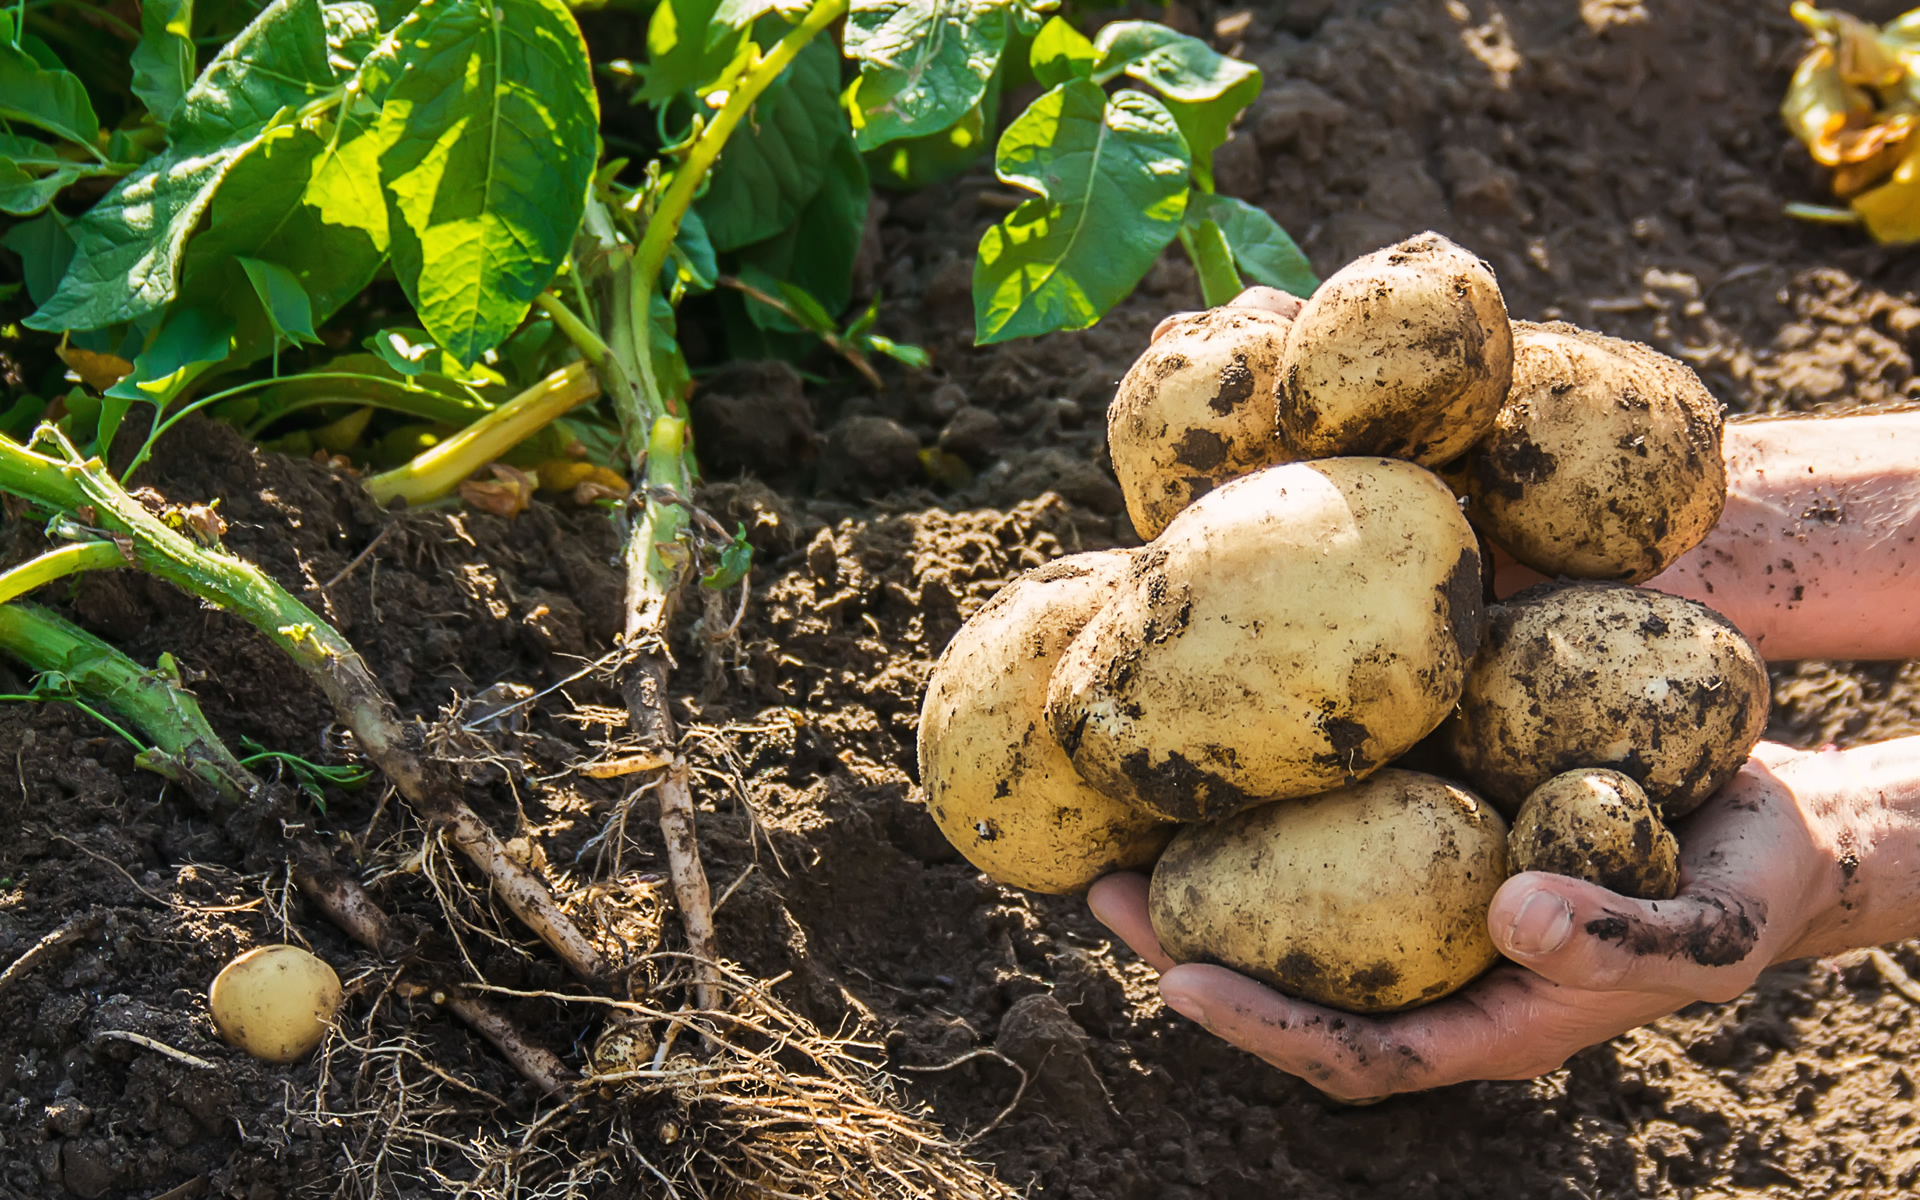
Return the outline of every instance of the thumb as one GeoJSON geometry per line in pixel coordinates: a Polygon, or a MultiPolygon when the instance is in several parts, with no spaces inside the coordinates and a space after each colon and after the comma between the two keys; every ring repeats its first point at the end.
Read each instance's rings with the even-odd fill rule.
{"type": "Polygon", "coordinates": [[[1715,888],[1692,886],[1671,901],[1647,901],[1626,897],[1578,879],[1529,871],[1508,880],[1496,894],[1488,912],[1488,929],[1497,948],[1512,960],[1559,985],[1593,991],[1639,991],[1683,995],[1691,999],[1728,1000],[1744,991],[1765,963],[1755,954],[1767,921],[1764,901],[1715,888]]]}

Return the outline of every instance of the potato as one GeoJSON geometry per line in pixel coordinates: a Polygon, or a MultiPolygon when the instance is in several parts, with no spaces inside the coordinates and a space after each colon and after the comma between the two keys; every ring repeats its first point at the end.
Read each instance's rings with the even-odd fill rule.
{"type": "Polygon", "coordinates": [[[1704,538],[1720,518],[1726,491],[1720,407],[1688,366],[1644,346],[1562,324],[1515,323],[1513,388],[1487,436],[1472,448],[1462,467],[1471,520],[1522,563],[1550,576],[1637,583],[1655,576],[1704,538]]]}
{"type": "Polygon", "coordinates": [[[1000,883],[1048,893],[1078,892],[1109,871],[1149,864],[1173,832],[1171,826],[1096,791],[1080,779],[1045,725],[1043,711],[1049,677],[1062,650],[1095,611],[1112,597],[1126,574],[1129,551],[1073,555],[1028,572],[1008,584],[957,633],[934,668],[923,705],[919,733],[919,763],[929,811],[946,837],[972,864],[1000,883]]]}
{"type": "Polygon", "coordinates": [[[1155,537],[1172,517],[1195,499],[1227,480],[1282,460],[1275,443],[1275,388],[1289,321],[1274,312],[1248,307],[1224,307],[1180,318],[1131,366],[1108,411],[1108,437],[1112,460],[1134,528],[1143,539],[1155,537]]]}
{"type": "Polygon", "coordinates": [[[1261,802],[1307,795],[1366,776],[1431,732],[1454,706],[1477,645],[1481,612],[1481,562],[1475,537],[1446,486],[1425,469],[1394,459],[1346,458],[1273,467],[1233,481],[1197,500],[1132,561],[1125,585],[1066,648],[1048,690],[1047,719],[1080,774],[1098,789],[1156,815],[1179,820],[1212,820],[1261,802]]]}
{"type": "Polygon", "coordinates": [[[1580,767],[1611,767],[1640,783],[1666,820],[1685,815],[1733,777],[1766,727],[1769,680],[1761,657],[1732,624],[1702,604],[1650,590],[1615,584],[1583,583],[1535,587],[1492,609],[1485,640],[1446,736],[1468,782],[1510,817],[1532,790],[1553,776],[1580,767]]]}
{"type": "Polygon", "coordinates": [[[1472,793],[1438,778],[1390,768],[1362,782],[1306,799],[1263,806],[1216,824],[1186,827],[1172,840],[1152,875],[1149,914],[1163,949],[1174,959],[1222,964],[1313,1002],[1365,1013],[1389,1012],[1427,1002],[1456,991],[1499,957],[1487,929],[1487,907],[1508,872],[1505,823],[1472,793]]]}
{"type": "Polygon", "coordinates": [[[209,1007],[219,1033],[232,1045],[268,1062],[288,1063],[303,1058],[319,1045],[342,999],[341,984],[335,971],[325,962],[304,949],[289,944],[258,947],[234,959],[217,974],[209,988],[209,1007]]]}
{"type": "Polygon", "coordinates": [[[1509,836],[1509,854],[1513,871],[1540,871],[1579,878],[1624,895],[1651,900],[1671,899],[1678,890],[1678,843],[1653,810],[1646,793],[1630,778],[1612,769],[1588,768],[1558,774],[1537,787],[1522,803],[1509,836]]]}
{"type": "Polygon", "coordinates": [[[1439,234],[1425,233],[1354,261],[1324,281],[1293,323],[1283,360],[1278,412],[1279,443],[1287,459],[1313,459],[1342,455],[1383,455],[1437,466],[1459,456],[1489,429],[1509,389],[1512,350],[1508,315],[1491,268],[1439,234]]]}

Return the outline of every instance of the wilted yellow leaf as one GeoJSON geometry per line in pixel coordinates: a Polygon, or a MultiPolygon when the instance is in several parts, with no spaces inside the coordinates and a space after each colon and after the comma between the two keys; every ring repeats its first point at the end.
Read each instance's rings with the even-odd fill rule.
{"type": "Polygon", "coordinates": [[[133,372],[133,364],[115,355],[85,350],[68,344],[63,336],[62,342],[56,348],[56,353],[65,364],[89,388],[103,392],[133,372]]]}
{"type": "Polygon", "coordinates": [[[1781,116],[1794,136],[1805,144],[1817,162],[1827,166],[1839,166],[1836,135],[1850,127],[1863,127],[1871,122],[1875,106],[1865,92],[1844,82],[1838,69],[1836,51],[1825,45],[1815,47],[1797,66],[1781,109],[1781,116]]]}
{"type": "Polygon", "coordinates": [[[1915,144],[1908,152],[1893,172],[1888,182],[1854,197],[1850,206],[1860,217],[1875,240],[1887,245],[1920,240],[1920,144],[1915,144]]]}

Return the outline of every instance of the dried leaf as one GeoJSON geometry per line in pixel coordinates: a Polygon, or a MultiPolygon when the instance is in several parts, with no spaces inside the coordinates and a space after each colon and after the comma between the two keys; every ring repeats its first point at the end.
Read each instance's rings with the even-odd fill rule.
{"type": "Polygon", "coordinates": [[[510,519],[525,511],[531,502],[535,488],[535,480],[525,472],[502,463],[493,463],[488,467],[495,478],[493,482],[472,480],[463,482],[459,489],[462,499],[470,505],[488,513],[510,519]]]}
{"type": "Polygon", "coordinates": [[[115,355],[86,350],[68,344],[64,338],[56,348],[56,354],[85,385],[97,391],[105,391],[133,372],[133,364],[115,355]]]}
{"type": "Polygon", "coordinates": [[[1816,47],[1800,62],[1789,85],[1781,111],[1782,118],[1795,137],[1808,147],[1816,161],[1828,166],[1837,166],[1839,159],[1822,157],[1832,152],[1832,137],[1848,127],[1863,127],[1871,123],[1874,109],[1871,98],[1859,88],[1848,85],[1841,77],[1834,48],[1822,45],[1816,47]]]}
{"type": "Polygon", "coordinates": [[[1888,182],[1854,197],[1850,206],[1860,217],[1875,240],[1884,244],[1896,244],[1920,240],[1920,143],[1916,143],[1895,170],[1888,182]]]}

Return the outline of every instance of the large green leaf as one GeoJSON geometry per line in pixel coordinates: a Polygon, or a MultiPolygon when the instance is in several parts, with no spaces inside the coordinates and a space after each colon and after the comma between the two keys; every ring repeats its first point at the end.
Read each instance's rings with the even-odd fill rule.
{"type": "MultiPolygon", "coordinates": [[[[750,264],[775,279],[796,284],[837,315],[850,302],[853,266],[864,234],[870,186],[865,164],[848,133],[843,130],[823,184],[792,226],[774,238],[739,250],[738,257],[743,265],[750,264]]],[[[791,324],[764,305],[748,304],[749,315],[763,327],[792,331],[791,324]]]]}
{"type": "Polygon", "coordinates": [[[781,78],[762,94],[749,121],[743,121],[728,140],[698,208],[714,247],[723,253],[773,236],[792,224],[823,183],[833,149],[846,124],[838,103],[838,57],[829,45],[817,40],[805,46],[781,78]]]}
{"type": "Polygon", "coordinates": [[[1036,34],[1029,49],[1029,61],[1036,80],[1046,86],[1053,86],[1075,78],[1091,78],[1100,57],[1097,47],[1063,18],[1055,16],[1047,21],[1036,34]]]}
{"type": "Polygon", "coordinates": [[[1003,180],[1039,193],[984,234],[973,273],[977,343],[1088,327],[1129,292],[1179,230],[1188,195],[1189,157],[1175,122],[1159,102],[1143,93],[1126,89],[1109,98],[1091,81],[1073,78],[1042,95],[1006,129],[997,148],[997,172],[1003,180]]]}
{"type": "Polygon", "coordinates": [[[86,330],[143,316],[167,303],[176,294],[182,250],[229,171],[256,143],[272,122],[334,83],[318,0],[276,0],[220,52],[184,97],[169,123],[170,148],[125,178],[71,228],[77,253],[57,292],[25,323],[40,330],[86,330]]]}
{"type": "Polygon", "coordinates": [[[377,133],[391,142],[379,160],[387,192],[392,258],[396,275],[429,333],[463,363],[470,363],[509,335],[561,263],[581,220],[598,147],[598,107],[584,41],[568,9],[557,0],[427,0],[413,15],[421,28],[405,45],[406,67],[388,91],[377,133]]]}
{"type": "Polygon", "coordinates": [[[1263,210],[1234,198],[1197,192],[1188,203],[1187,222],[1211,221],[1218,226],[1240,271],[1254,282],[1279,289],[1304,298],[1309,297],[1320,283],[1309,262],[1289,234],[1263,210]]]}
{"type": "Polygon", "coordinates": [[[649,19],[647,31],[648,61],[637,96],[640,100],[657,104],[713,80],[732,58],[741,33],[714,20],[720,0],[661,0],[649,19]]]}
{"type": "Polygon", "coordinates": [[[1204,191],[1213,191],[1211,154],[1225,142],[1231,122],[1258,96],[1262,86],[1261,72],[1251,65],[1218,53],[1200,39],[1178,33],[1156,22],[1126,21],[1109,24],[1101,30],[1094,44],[1100,56],[1095,66],[1095,79],[1103,83],[1122,74],[1148,85],[1160,93],[1188,145],[1195,181],[1204,191]]]}
{"type": "Polygon", "coordinates": [[[853,0],[844,37],[846,55],[860,63],[860,75],[848,98],[860,149],[869,150],[898,139],[932,134],[957,122],[982,99],[1008,38],[1010,0],[853,0]]]}
{"type": "Polygon", "coordinates": [[[64,69],[50,69],[21,48],[0,43],[0,119],[36,126],[95,152],[99,129],[98,121],[81,79],[64,69]]]}
{"type": "Polygon", "coordinates": [[[141,37],[131,56],[133,74],[131,89],[160,124],[166,124],[178,108],[195,79],[196,51],[192,36],[194,0],[141,0],[141,37]]]}
{"type": "Polygon", "coordinates": [[[29,216],[45,208],[59,190],[85,175],[96,173],[83,164],[74,162],[59,155],[52,146],[37,140],[0,132],[0,211],[13,216],[29,216]]]}

